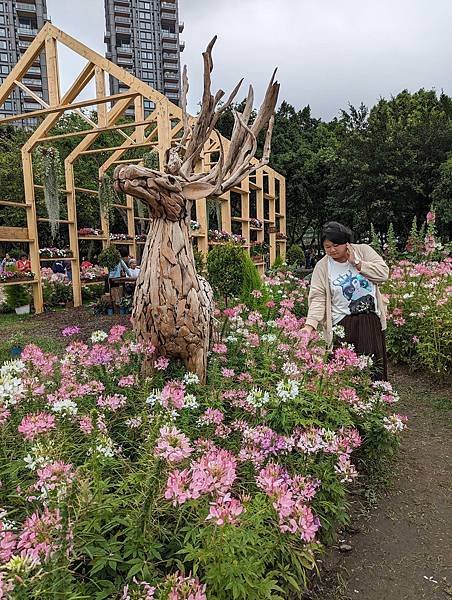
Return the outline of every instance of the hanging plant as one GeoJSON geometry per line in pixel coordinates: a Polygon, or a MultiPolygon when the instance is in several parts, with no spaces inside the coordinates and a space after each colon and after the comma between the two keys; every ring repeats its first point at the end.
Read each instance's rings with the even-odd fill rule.
{"type": "Polygon", "coordinates": [[[62,180],[62,173],[60,157],[58,150],[54,147],[50,146],[39,146],[36,150],[38,171],[44,190],[44,198],[49,220],[52,240],[57,236],[59,230],[60,208],[59,186],[62,180]]]}
{"type": "Polygon", "coordinates": [[[113,179],[108,173],[104,173],[99,183],[99,202],[102,210],[107,217],[108,217],[110,221],[113,213],[113,205],[119,203],[119,196],[114,188],[113,179]]]}
{"type": "Polygon", "coordinates": [[[160,167],[159,155],[156,150],[152,150],[152,151],[145,153],[142,158],[143,162],[143,166],[150,169],[159,171],[160,167]]]}

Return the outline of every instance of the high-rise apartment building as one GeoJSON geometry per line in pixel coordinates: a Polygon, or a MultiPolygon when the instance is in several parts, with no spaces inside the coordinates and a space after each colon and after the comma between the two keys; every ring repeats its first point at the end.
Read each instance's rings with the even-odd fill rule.
{"type": "MultiPolygon", "coordinates": [[[[166,96],[177,105],[180,100],[180,82],[181,78],[180,53],[185,46],[180,42],[179,35],[183,30],[183,23],[179,23],[178,0],[105,0],[107,58],[130,72],[166,96]]],[[[123,86],[113,78],[110,83],[111,94],[115,94],[126,90],[128,86],[123,86]]],[[[151,102],[146,105],[147,112],[153,108],[151,102]]]]}
{"type": "MultiPolygon", "coordinates": [[[[0,85],[21,57],[47,19],[47,13],[46,0],[0,0],[0,85]]],[[[11,96],[0,109],[0,117],[41,109],[41,105],[36,99],[36,95],[46,101],[48,100],[48,88],[45,59],[42,55],[33,64],[21,82],[28,88],[29,92],[17,87],[11,96]]],[[[32,119],[29,124],[35,124],[32,119]]]]}

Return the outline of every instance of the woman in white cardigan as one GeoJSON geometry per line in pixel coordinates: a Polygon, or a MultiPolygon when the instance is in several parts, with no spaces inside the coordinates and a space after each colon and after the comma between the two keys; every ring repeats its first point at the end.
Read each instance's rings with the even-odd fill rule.
{"type": "Polygon", "coordinates": [[[367,244],[352,244],[353,234],[345,225],[335,222],[325,224],[322,235],[322,241],[326,256],[318,262],[312,275],[309,297],[309,309],[304,330],[311,331],[316,330],[320,324],[327,342],[331,347],[333,339],[333,327],[340,325],[345,329],[345,342],[353,344],[357,353],[372,356],[374,363],[373,377],[377,380],[387,380],[387,362],[384,333],[386,326],[386,307],[377,285],[387,280],[389,273],[389,269],[382,257],[367,244]]]}

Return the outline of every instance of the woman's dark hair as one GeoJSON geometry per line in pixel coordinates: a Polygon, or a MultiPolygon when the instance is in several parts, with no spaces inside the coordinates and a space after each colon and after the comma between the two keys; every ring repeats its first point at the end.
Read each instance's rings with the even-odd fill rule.
{"type": "Polygon", "coordinates": [[[322,244],[327,240],[335,244],[344,244],[353,242],[353,232],[347,227],[337,222],[332,221],[324,225],[322,232],[322,239],[321,237],[322,244]]]}

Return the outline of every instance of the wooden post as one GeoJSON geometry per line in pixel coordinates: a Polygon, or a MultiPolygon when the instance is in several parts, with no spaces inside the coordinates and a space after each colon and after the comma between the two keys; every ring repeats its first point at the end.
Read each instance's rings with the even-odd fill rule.
{"type": "Polygon", "coordinates": [[[22,158],[24,182],[25,200],[27,207],[27,222],[29,245],[29,252],[31,264],[31,269],[35,276],[36,283],[32,285],[33,293],[33,299],[36,314],[43,313],[44,307],[41,278],[39,250],[39,238],[38,234],[34,184],[32,156],[31,152],[22,149],[22,158]]]}
{"type": "MultiPolygon", "coordinates": [[[[106,93],[105,74],[104,70],[97,66],[96,65],[95,71],[96,98],[102,99],[106,97],[106,93]]],[[[98,121],[98,127],[105,127],[107,124],[107,105],[104,103],[100,103],[97,105],[98,121]]]]}
{"type": "Polygon", "coordinates": [[[76,197],[73,162],[65,160],[65,179],[67,206],[69,225],[69,240],[74,259],[72,266],[72,283],[74,307],[82,306],[82,295],[80,273],[80,264],[78,240],[77,227],[78,229],[77,220],[76,197]]]}

